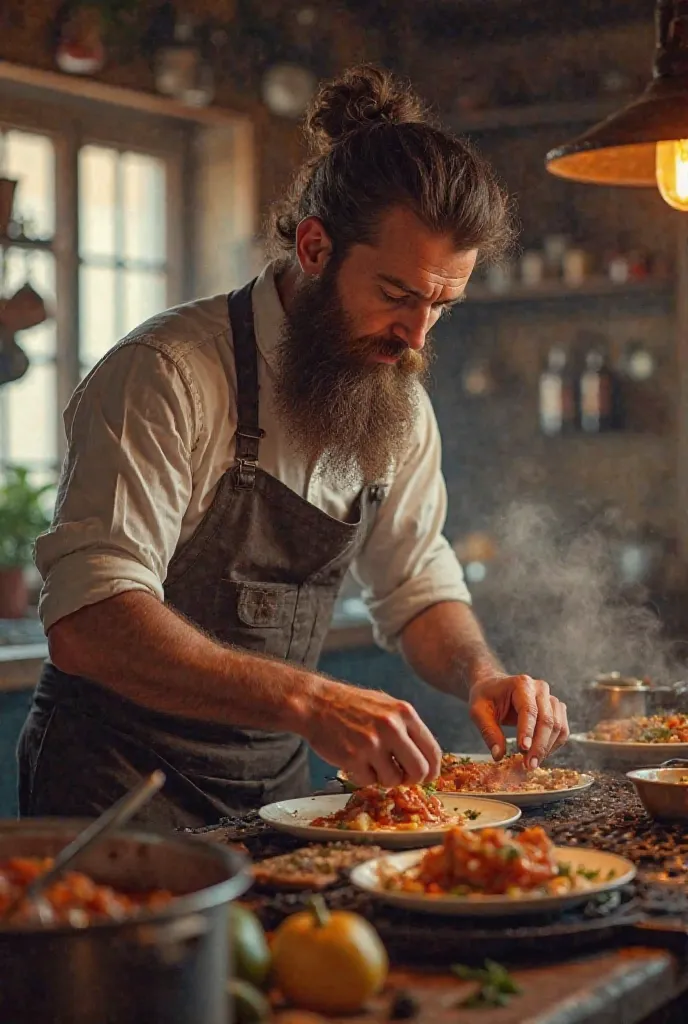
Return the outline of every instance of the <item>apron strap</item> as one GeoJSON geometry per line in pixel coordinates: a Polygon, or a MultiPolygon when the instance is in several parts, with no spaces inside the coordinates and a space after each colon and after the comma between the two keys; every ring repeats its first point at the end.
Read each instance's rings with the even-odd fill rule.
{"type": "Polygon", "coordinates": [[[237,485],[245,489],[252,489],[255,483],[256,467],[259,455],[259,442],[266,435],[259,425],[259,395],[257,349],[255,337],[252,304],[252,291],[255,280],[228,295],[228,314],[232,332],[237,380],[237,420],[236,441],[237,485]]]}

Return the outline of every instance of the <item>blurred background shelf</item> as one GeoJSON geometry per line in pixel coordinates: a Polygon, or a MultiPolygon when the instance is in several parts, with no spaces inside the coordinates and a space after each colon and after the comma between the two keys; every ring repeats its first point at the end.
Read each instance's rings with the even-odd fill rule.
{"type": "Polygon", "coordinates": [[[670,298],[676,286],[671,278],[649,278],[619,285],[602,276],[592,277],[579,286],[571,287],[559,281],[544,282],[536,287],[523,287],[516,285],[502,292],[493,291],[482,285],[469,286],[466,293],[466,302],[470,304],[504,304],[524,302],[532,303],[549,300],[571,300],[591,298],[635,299],[651,297],[670,298]]]}

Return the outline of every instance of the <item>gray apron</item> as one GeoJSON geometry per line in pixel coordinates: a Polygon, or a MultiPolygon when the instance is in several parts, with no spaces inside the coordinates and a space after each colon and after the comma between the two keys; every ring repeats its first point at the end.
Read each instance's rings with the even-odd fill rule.
{"type": "MultiPolygon", "coordinates": [[[[251,283],[228,297],[237,375],[236,463],[221,477],[214,501],[190,541],[172,558],[164,586],[165,602],[219,641],[315,669],[330,624],[335,600],[347,570],[366,539],[384,489],[380,484],[365,488],[357,498],[349,522],[335,520],[257,466],[260,441],[257,353],[253,322],[251,283]]],[[[100,812],[150,771],[160,767],[167,775],[167,785],[137,820],[142,824],[164,827],[195,827],[275,800],[308,794],[310,787],[306,744],[296,735],[230,727],[216,722],[187,719],[146,709],[89,680],[63,673],[48,661],[44,667],[18,746],[20,816],[91,816],[100,812]]]]}

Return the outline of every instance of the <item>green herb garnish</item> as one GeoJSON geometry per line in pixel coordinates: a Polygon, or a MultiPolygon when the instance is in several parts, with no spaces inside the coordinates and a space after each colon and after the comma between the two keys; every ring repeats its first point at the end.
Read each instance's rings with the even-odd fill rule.
{"type": "Polygon", "coordinates": [[[658,725],[647,728],[640,733],[639,738],[640,742],[668,742],[671,740],[672,732],[667,726],[662,725],[658,725]]]}
{"type": "Polygon", "coordinates": [[[475,810],[469,809],[463,812],[463,816],[470,820],[476,820],[480,817],[482,812],[479,812],[475,810]]]}
{"type": "Polygon", "coordinates": [[[521,994],[522,989],[504,966],[491,960],[484,960],[484,968],[471,968],[465,965],[452,965],[451,970],[460,980],[478,982],[478,989],[466,999],[461,1001],[459,1006],[467,1008],[485,1008],[506,1006],[514,995],[521,994]]]}
{"type": "Polygon", "coordinates": [[[598,879],[600,874],[600,870],[586,869],[580,865],[576,871],[577,875],[590,881],[594,881],[598,879]]]}

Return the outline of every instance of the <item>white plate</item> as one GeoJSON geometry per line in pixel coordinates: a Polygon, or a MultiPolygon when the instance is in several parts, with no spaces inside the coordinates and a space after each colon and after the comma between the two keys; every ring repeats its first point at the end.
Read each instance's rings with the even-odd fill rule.
{"type": "Polygon", "coordinates": [[[688,743],[653,743],[621,741],[604,741],[592,739],[585,733],[578,733],[570,736],[569,742],[575,744],[588,756],[599,762],[634,768],[657,766],[674,757],[688,758],[688,743]]]}
{"type": "MultiPolygon", "coordinates": [[[[592,776],[580,773],[581,782],[576,786],[556,790],[518,791],[503,791],[484,793],[479,791],[455,794],[461,796],[485,799],[493,799],[506,801],[520,808],[545,805],[578,795],[591,787],[595,781],[592,776]]],[[[491,755],[457,754],[450,755],[459,758],[470,757],[472,761],[479,763],[493,762],[491,755]]],[[[357,788],[341,772],[337,772],[337,779],[351,792],[357,788]]],[[[455,795],[453,794],[437,794],[441,795],[455,795]]]]}
{"type": "MultiPolygon", "coordinates": [[[[345,806],[349,798],[348,794],[336,794],[281,801],[262,807],[259,812],[260,817],[274,828],[311,841],[322,842],[347,840],[356,843],[367,843],[395,849],[408,849],[435,845],[442,840],[443,834],[452,825],[412,831],[396,830],[380,830],[360,832],[324,827],[315,827],[310,824],[314,818],[328,815],[340,810],[345,806]]],[[[449,813],[458,814],[471,810],[479,812],[477,820],[467,820],[462,826],[469,830],[475,830],[487,827],[504,827],[517,821],[521,816],[521,810],[513,804],[466,795],[438,794],[445,808],[449,813]]]]}
{"type": "Polygon", "coordinates": [[[624,858],[598,850],[567,847],[555,847],[556,860],[571,864],[573,871],[582,866],[588,870],[599,870],[603,879],[612,870],[616,871],[615,879],[603,881],[584,891],[558,896],[526,896],[517,898],[502,896],[431,896],[385,890],[380,886],[378,868],[382,864],[395,870],[404,870],[415,866],[422,858],[424,851],[410,851],[373,859],[355,867],[350,876],[354,885],[389,904],[425,913],[464,917],[516,916],[556,911],[587,902],[591,897],[620,887],[632,881],[636,873],[634,865],[624,858]]]}

